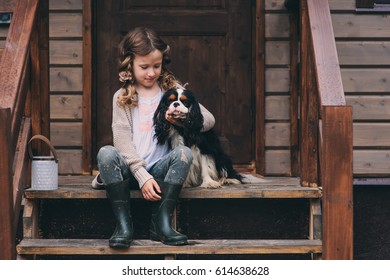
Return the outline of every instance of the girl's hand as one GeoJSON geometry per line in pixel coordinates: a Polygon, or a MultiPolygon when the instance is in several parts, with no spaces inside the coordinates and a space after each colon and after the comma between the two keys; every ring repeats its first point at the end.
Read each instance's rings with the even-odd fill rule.
{"type": "Polygon", "coordinates": [[[165,115],[166,120],[172,124],[178,126],[183,126],[182,119],[185,118],[185,114],[181,113],[177,113],[173,112],[173,113],[168,110],[167,111],[165,115]]]}
{"type": "Polygon", "coordinates": [[[142,193],[144,199],[150,201],[158,201],[162,198],[161,197],[158,193],[161,193],[161,190],[158,184],[154,179],[151,179],[144,183],[144,184],[141,189],[141,193],[142,193]]]}

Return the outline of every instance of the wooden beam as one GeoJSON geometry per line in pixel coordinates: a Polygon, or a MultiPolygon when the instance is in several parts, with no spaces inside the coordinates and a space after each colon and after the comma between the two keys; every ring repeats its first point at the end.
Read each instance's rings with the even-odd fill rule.
{"type": "Polygon", "coordinates": [[[346,105],[338,58],[332,21],[329,7],[328,0],[307,0],[308,17],[311,31],[311,45],[313,46],[314,54],[315,72],[318,90],[320,94],[320,101],[323,106],[328,105],[346,105]]]}
{"type": "Polygon", "coordinates": [[[255,13],[255,18],[254,22],[255,26],[254,30],[255,34],[253,35],[254,43],[254,54],[255,67],[254,74],[256,103],[255,108],[255,159],[256,173],[261,174],[265,174],[265,0],[256,0],[255,13]]]}
{"type": "Polygon", "coordinates": [[[1,1],[0,2],[0,12],[13,12],[15,7],[15,4],[16,0],[3,0],[1,1]]]}
{"type": "Polygon", "coordinates": [[[17,94],[19,89],[21,78],[23,74],[25,63],[27,59],[31,31],[35,20],[35,16],[38,3],[38,0],[32,0],[30,1],[17,1],[15,9],[19,12],[13,14],[14,16],[9,31],[0,64],[0,103],[3,108],[11,108],[11,113],[12,115],[16,104],[17,94]]]}
{"type": "Polygon", "coordinates": [[[289,254],[320,253],[322,249],[321,240],[237,240],[233,239],[225,240],[189,240],[189,245],[185,246],[168,246],[158,242],[147,240],[134,240],[129,249],[120,250],[109,248],[107,239],[25,239],[17,246],[18,254],[56,254],[65,255],[70,254],[85,255],[116,255],[123,254],[127,255],[138,254],[152,255],[181,254],[275,254],[291,253],[289,254]]]}
{"type": "Polygon", "coordinates": [[[308,27],[308,22],[307,5],[306,0],[301,0],[300,9],[300,28],[301,32],[300,57],[300,90],[301,94],[300,107],[300,150],[301,184],[308,187],[308,166],[309,162],[308,155],[308,125],[306,121],[307,117],[307,110],[308,90],[307,86],[308,68],[308,61],[310,48],[309,47],[309,41],[310,31],[308,27]]]}
{"type": "Polygon", "coordinates": [[[27,183],[28,174],[27,176],[29,159],[27,148],[28,142],[31,136],[31,118],[24,118],[20,130],[18,143],[17,150],[17,154],[15,157],[15,169],[13,179],[13,194],[14,216],[14,221],[15,233],[18,224],[22,198],[23,193],[27,183]]]}
{"type": "Polygon", "coordinates": [[[11,152],[11,131],[10,127],[11,119],[11,108],[0,108],[0,156],[0,195],[0,248],[0,260],[15,259],[15,238],[13,222],[13,207],[12,174],[13,155],[11,152]]]}
{"type": "Polygon", "coordinates": [[[92,170],[92,97],[92,68],[93,70],[92,59],[92,0],[83,0],[83,89],[82,112],[83,116],[82,131],[82,174],[91,174],[92,170]]]}
{"type": "Polygon", "coordinates": [[[353,152],[352,135],[352,108],[348,106],[327,106],[323,108],[322,135],[323,139],[322,148],[322,167],[323,205],[323,244],[324,246],[323,255],[325,259],[353,259],[353,195],[352,182],[353,178],[352,163],[353,152]]]}
{"type": "MultiPolygon", "coordinates": [[[[31,104],[32,122],[32,135],[42,134],[43,135],[50,139],[50,109],[49,86],[49,41],[48,37],[49,32],[48,23],[49,19],[48,14],[48,0],[39,1],[39,10],[38,12],[39,16],[36,22],[36,28],[31,41],[31,86],[32,100],[31,104]]],[[[34,143],[33,147],[37,149],[39,155],[49,155],[50,153],[48,147],[39,143],[34,143]]]]}
{"type": "MultiPolygon", "coordinates": [[[[293,12],[290,15],[290,154],[291,176],[299,176],[299,135],[298,124],[299,118],[298,114],[299,108],[299,66],[298,62],[299,46],[299,25],[297,13],[293,12]]],[[[298,1],[290,1],[295,3],[298,1]]]]}

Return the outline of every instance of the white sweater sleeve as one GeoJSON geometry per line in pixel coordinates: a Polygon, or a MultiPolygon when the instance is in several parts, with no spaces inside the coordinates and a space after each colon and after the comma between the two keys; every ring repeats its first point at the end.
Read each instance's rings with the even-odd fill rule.
{"type": "Polygon", "coordinates": [[[113,118],[112,123],[113,139],[113,143],[114,147],[118,150],[125,160],[128,165],[131,172],[137,180],[141,188],[147,180],[154,178],[146,169],[146,163],[138,154],[132,141],[132,123],[131,116],[129,113],[129,109],[121,108],[117,103],[117,98],[120,94],[120,90],[115,93],[113,100],[113,118]]]}

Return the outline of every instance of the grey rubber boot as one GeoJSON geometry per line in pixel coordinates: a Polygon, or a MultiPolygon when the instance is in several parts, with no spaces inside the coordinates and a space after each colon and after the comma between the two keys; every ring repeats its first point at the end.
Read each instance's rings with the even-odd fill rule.
{"type": "Polygon", "coordinates": [[[106,188],[107,196],[110,202],[117,224],[114,232],[109,240],[109,246],[116,248],[128,248],[133,239],[133,225],[131,212],[130,205],[130,193],[129,184],[130,180],[127,180],[107,185],[106,188]]]}
{"type": "Polygon", "coordinates": [[[155,241],[160,241],[167,245],[175,245],[175,246],[188,244],[188,239],[186,235],[179,233],[172,228],[172,218],[173,214],[180,192],[182,188],[182,185],[170,184],[169,183],[157,180],[157,182],[161,189],[161,200],[153,203],[151,224],[150,227],[150,238],[155,241]]]}

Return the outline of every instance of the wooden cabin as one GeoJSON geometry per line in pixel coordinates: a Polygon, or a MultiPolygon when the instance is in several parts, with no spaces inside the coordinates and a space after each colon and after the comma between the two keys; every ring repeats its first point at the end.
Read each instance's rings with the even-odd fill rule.
{"type": "MultiPolygon", "coordinates": [[[[2,0],[0,4],[0,11],[5,17],[0,26],[1,67],[0,72],[0,126],[0,202],[0,259],[24,258],[57,255],[99,255],[103,258],[109,255],[158,255],[166,258],[193,255],[251,256],[256,259],[261,255],[303,254],[312,258],[339,259],[374,258],[378,245],[361,250],[360,244],[371,239],[365,235],[367,227],[365,212],[376,213],[375,224],[387,228],[389,223],[383,220],[390,211],[383,198],[388,189],[374,186],[389,184],[390,170],[390,29],[390,1],[360,0],[220,0],[206,1],[178,0],[166,1],[134,0],[129,1],[83,0],[2,0]],[[218,217],[220,236],[212,237],[201,230],[193,235],[194,246],[174,248],[140,238],[128,251],[118,252],[109,248],[104,233],[97,238],[84,232],[80,238],[45,234],[45,214],[61,209],[68,200],[73,200],[72,209],[81,209],[85,201],[97,204],[104,204],[105,192],[91,189],[89,185],[96,168],[96,154],[100,147],[111,142],[111,116],[112,96],[120,84],[117,78],[117,46],[122,36],[133,27],[143,25],[154,29],[171,45],[172,61],[170,68],[183,83],[187,82],[199,99],[216,117],[216,128],[227,152],[231,155],[237,169],[242,172],[264,176],[264,183],[210,190],[191,189],[182,192],[183,205],[176,218],[179,227],[190,232],[194,228],[188,225],[196,220],[191,214],[208,213],[200,210],[205,205],[208,212],[216,205],[224,209],[235,198],[239,206],[264,201],[263,212],[285,205],[280,215],[289,218],[279,220],[272,227],[283,221],[301,218],[299,234],[255,234],[247,236],[235,228],[224,236],[223,217],[218,217]],[[34,191],[29,189],[29,159],[27,153],[27,141],[35,134],[47,135],[59,154],[59,189],[55,191],[34,191]],[[287,216],[296,205],[290,203],[298,200],[298,216],[287,216]],[[379,214],[374,210],[377,205],[384,206],[379,214]],[[12,13],[10,23],[5,20],[12,13]]],[[[34,143],[34,152],[45,154],[49,151],[41,143],[34,143]]],[[[268,222],[252,211],[247,220],[268,222]]],[[[390,250],[390,244],[386,248],[379,256],[384,259],[390,250]]],[[[67,220],[72,228],[83,223],[67,220]]],[[[282,225],[283,232],[288,232],[293,225],[282,225]]]]}

